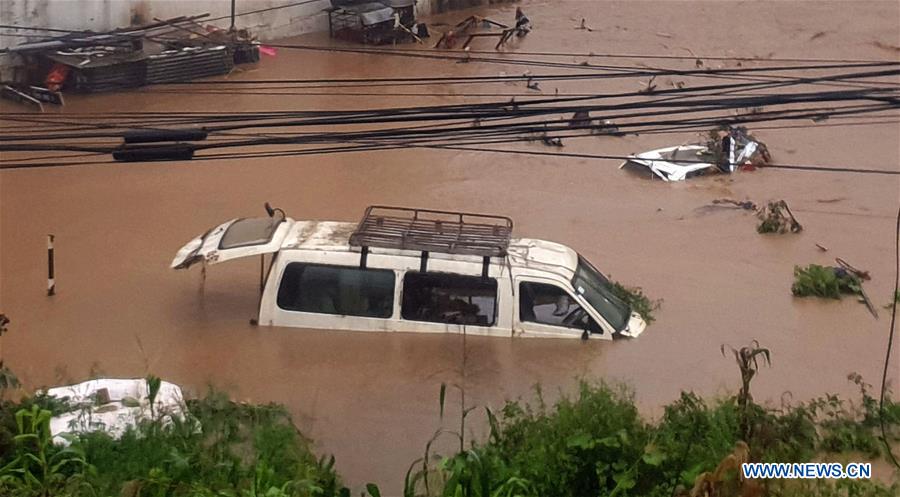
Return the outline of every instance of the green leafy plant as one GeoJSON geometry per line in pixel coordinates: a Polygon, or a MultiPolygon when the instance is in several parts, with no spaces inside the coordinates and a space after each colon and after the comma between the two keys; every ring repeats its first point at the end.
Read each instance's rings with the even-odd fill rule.
{"type": "Polygon", "coordinates": [[[155,419],[156,417],[155,407],[156,401],[161,385],[162,380],[157,376],[149,374],[145,379],[148,390],[148,400],[150,407],[151,417],[155,419]]]}
{"type": "MultiPolygon", "coordinates": [[[[859,387],[860,397],[852,402],[832,395],[806,403],[770,408],[754,403],[749,384],[770,353],[755,343],[732,352],[741,371],[741,388],[737,395],[706,400],[688,391],[667,406],[659,419],[647,420],[639,415],[631,391],[622,386],[582,381],[575,392],[548,404],[538,386],[532,401],[509,401],[499,410],[484,408],[489,434],[484,440],[466,439],[467,446],[443,457],[435,454],[435,441],[446,432],[440,428],[426,444],[424,456],[411,464],[403,482],[403,497],[736,497],[746,495],[762,497],[894,497],[900,490],[900,483],[890,485],[877,481],[742,481],[737,470],[741,462],[804,462],[841,459],[838,455],[877,458],[884,455],[879,446],[880,424],[884,421],[889,443],[900,441],[900,405],[888,397],[881,411],[869,385],[857,374],[848,378],[859,387]]],[[[210,392],[206,397],[187,401],[186,416],[150,420],[127,431],[117,440],[102,432],[69,436],[69,448],[54,446],[49,435],[48,418],[60,407],[39,396],[0,405],[0,429],[11,425],[18,437],[7,450],[0,450],[0,495],[22,497],[316,497],[351,497],[348,489],[340,484],[333,457],[314,457],[308,440],[297,431],[283,407],[273,404],[255,405],[233,402],[221,393],[210,392]]],[[[363,495],[379,497],[384,493],[376,484],[368,483],[363,495]]],[[[442,418],[447,391],[444,385],[439,393],[442,418]]]]}
{"type": "Polygon", "coordinates": [[[16,446],[15,457],[0,468],[0,484],[13,488],[24,495],[51,496],[61,493],[63,489],[72,485],[80,480],[89,466],[85,459],[84,453],[77,445],[59,449],[53,445],[50,427],[51,412],[34,404],[30,409],[20,409],[15,416],[18,432],[14,439],[16,446]]]}
{"type": "Polygon", "coordinates": [[[811,264],[806,267],[795,266],[794,271],[795,280],[791,288],[793,295],[802,297],[811,296],[839,299],[842,294],[860,294],[861,282],[859,278],[851,273],[837,268],[827,267],[811,264]]]}

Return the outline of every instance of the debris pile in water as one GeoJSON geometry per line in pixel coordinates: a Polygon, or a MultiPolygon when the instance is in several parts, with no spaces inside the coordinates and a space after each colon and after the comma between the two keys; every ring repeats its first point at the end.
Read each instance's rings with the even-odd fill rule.
{"type": "Polygon", "coordinates": [[[738,208],[746,210],[755,211],[757,216],[760,221],[757,227],[757,232],[762,234],[769,233],[775,233],[782,234],[790,232],[793,233],[798,233],[803,230],[802,225],[796,220],[787,204],[785,200],[771,201],[764,206],[760,207],[750,200],[740,201],[728,198],[712,200],[712,205],[732,205],[738,208]]]}
{"type": "Polygon", "coordinates": [[[835,258],[837,266],[826,267],[810,263],[805,269],[795,265],[794,271],[795,281],[792,287],[792,293],[796,296],[811,296],[838,299],[844,294],[856,295],[860,302],[864,303],[874,318],[878,320],[878,313],[874,305],[863,288],[863,282],[871,279],[868,271],[859,269],[840,258],[835,258]]]}
{"type": "Polygon", "coordinates": [[[770,202],[764,207],[757,210],[757,216],[760,220],[757,229],[758,233],[774,233],[783,234],[788,232],[797,233],[803,230],[802,226],[795,218],[784,200],[770,202]]]}
{"type": "Polygon", "coordinates": [[[734,140],[735,149],[744,151],[751,144],[755,144],[752,149],[744,153],[739,166],[748,163],[752,166],[762,166],[771,163],[772,159],[766,144],[753,135],[743,126],[734,127],[726,125],[709,130],[706,144],[711,161],[715,164],[719,164],[726,160],[726,152],[723,146],[723,140],[725,136],[729,136],[734,140]]]}

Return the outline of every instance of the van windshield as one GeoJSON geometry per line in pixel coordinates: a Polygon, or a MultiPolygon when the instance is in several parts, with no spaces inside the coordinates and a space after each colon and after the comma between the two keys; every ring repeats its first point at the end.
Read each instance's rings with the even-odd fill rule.
{"type": "Polygon", "coordinates": [[[593,308],[599,312],[610,325],[614,327],[616,331],[623,331],[629,320],[631,313],[629,306],[613,294],[609,280],[598,271],[585,259],[579,255],[579,262],[572,283],[575,290],[583,296],[593,308]]]}

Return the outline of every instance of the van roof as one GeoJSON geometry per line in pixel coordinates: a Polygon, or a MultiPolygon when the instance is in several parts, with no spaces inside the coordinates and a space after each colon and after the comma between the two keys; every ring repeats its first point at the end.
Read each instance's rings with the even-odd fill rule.
{"type": "MultiPolygon", "coordinates": [[[[526,238],[512,238],[507,253],[508,265],[514,269],[532,269],[559,273],[568,278],[574,274],[578,261],[578,253],[563,244],[538,239],[526,238]]],[[[359,247],[350,247],[350,236],[357,228],[357,223],[329,221],[296,221],[286,220],[293,223],[281,245],[281,250],[305,250],[350,252],[359,251],[359,247]]],[[[433,257],[471,263],[480,266],[483,259],[478,256],[459,254],[450,254],[434,252],[429,255],[433,257]]],[[[409,257],[420,257],[420,251],[371,247],[369,253],[394,255],[409,257]]]]}

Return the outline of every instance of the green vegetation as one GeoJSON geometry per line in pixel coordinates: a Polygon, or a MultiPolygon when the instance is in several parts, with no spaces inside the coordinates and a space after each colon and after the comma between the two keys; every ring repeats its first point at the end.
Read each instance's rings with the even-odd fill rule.
{"type": "Polygon", "coordinates": [[[614,295],[630,306],[633,311],[638,313],[649,324],[656,320],[652,313],[659,309],[663,301],[660,299],[656,300],[652,300],[644,294],[640,287],[633,287],[625,286],[618,282],[614,281],[610,281],[610,287],[614,295]]]}
{"type": "Polygon", "coordinates": [[[859,278],[851,273],[840,268],[826,267],[814,264],[805,267],[795,266],[794,271],[795,280],[792,286],[793,295],[802,297],[811,296],[839,299],[842,294],[849,294],[860,295],[861,283],[859,278]]]}
{"type": "MultiPolygon", "coordinates": [[[[867,384],[856,374],[848,376],[860,389],[862,400],[856,405],[832,396],[774,410],[754,403],[749,387],[760,366],[770,362],[770,352],[755,342],[749,346],[731,350],[739,367],[743,386],[736,396],[708,402],[692,393],[682,393],[680,399],[665,407],[663,418],[650,423],[639,416],[630,391],[620,386],[581,382],[577,393],[548,406],[538,388],[535,403],[507,402],[497,415],[485,408],[490,428],[489,439],[434,463],[430,448],[440,431],[427,444],[424,457],[413,464],[405,479],[404,497],[583,497],[733,497],[746,496],[797,497],[895,497],[900,491],[900,480],[890,485],[874,480],[742,480],[739,470],[743,462],[797,462],[874,459],[886,456],[879,429],[883,419],[889,443],[900,442],[900,404],[887,400],[882,416],[867,384]]],[[[378,495],[376,487],[368,489],[371,496],[378,495]]]]}
{"type": "MultiPolygon", "coordinates": [[[[0,494],[24,497],[188,497],[293,497],[350,495],[341,485],[333,468],[334,460],[316,459],[310,450],[309,443],[294,427],[287,412],[278,405],[254,406],[232,402],[221,394],[211,393],[202,399],[186,401],[188,414],[183,418],[164,416],[142,423],[116,440],[101,432],[71,437],[69,447],[64,448],[51,443],[49,421],[52,412],[60,409],[45,398],[27,399],[20,404],[3,403],[0,414],[0,494]],[[14,432],[10,438],[10,423],[14,432]]],[[[150,387],[157,379],[150,377],[150,387]]]]}
{"type": "MultiPolygon", "coordinates": [[[[508,402],[496,418],[490,410],[486,411],[491,428],[489,440],[442,460],[431,468],[421,460],[412,467],[406,481],[405,497],[585,496],[700,497],[736,497],[745,495],[782,497],[897,496],[900,482],[891,486],[871,480],[814,481],[806,480],[743,481],[738,474],[742,462],[798,462],[841,460],[838,453],[877,458],[885,453],[879,439],[877,402],[868,393],[868,387],[856,374],[850,376],[862,389],[863,403],[856,407],[831,396],[795,406],[772,410],[749,401],[744,408],[739,395],[709,403],[691,393],[682,393],[681,398],[666,407],[662,418],[653,424],[639,417],[630,392],[620,387],[582,382],[576,395],[564,398],[548,407],[538,389],[535,403],[508,402]],[[745,423],[750,426],[749,437],[743,436],[745,423]]],[[[884,413],[890,441],[900,441],[900,404],[890,402],[884,413]]]]}
{"type": "MultiPolygon", "coordinates": [[[[736,396],[707,401],[688,391],[666,407],[659,419],[651,421],[639,415],[631,391],[622,386],[581,381],[576,392],[549,405],[538,387],[533,402],[509,401],[497,412],[484,408],[490,430],[486,441],[464,440],[464,421],[473,408],[460,408],[460,432],[438,430],[425,446],[425,456],[412,464],[404,480],[403,497],[895,497],[900,491],[900,479],[889,485],[878,480],[744,480],[739,473],[741,462],[873,461],[887,456],[880,429],[883,422],[888,443],[900,443],[900,403],[887,399],[883,411],[870,393],[873,388],[856,373],[848,377],[860,390],[860,401],[850,403],[831,395],[796,405],[773,408],[756,404],[750,394],[751,381],[771,359],[770,352],[755,342],[739,349],[722,347],[723,354],[733,355],[741,373],[741,389],[736,396]],[[431,451],[436,440],[447,434],[459,441],[458,452],[441,458],[431,451]]],[[[0,494],[21,497],[329,497],[350,495],[334,471],[334,460],[314,457],[307,440],[295,430],[285,409],[276,405],[256,406],[236,403],[214,392],[201,399],[187,401],[185,418],[159,413],[116,440],[101,432],[69,437],[67,448],[51,443],[49,416],[68,407],[42,396],[0,404],[0,494]]],[[[381,497],[379,486],[369,483],[363,495],[381,497]]],[[[448,391],[442,384],[439,394],[441,418],[448,391]]],[[[152,375],[147,379],[151,398],[160,380],[152,375]]]]}

